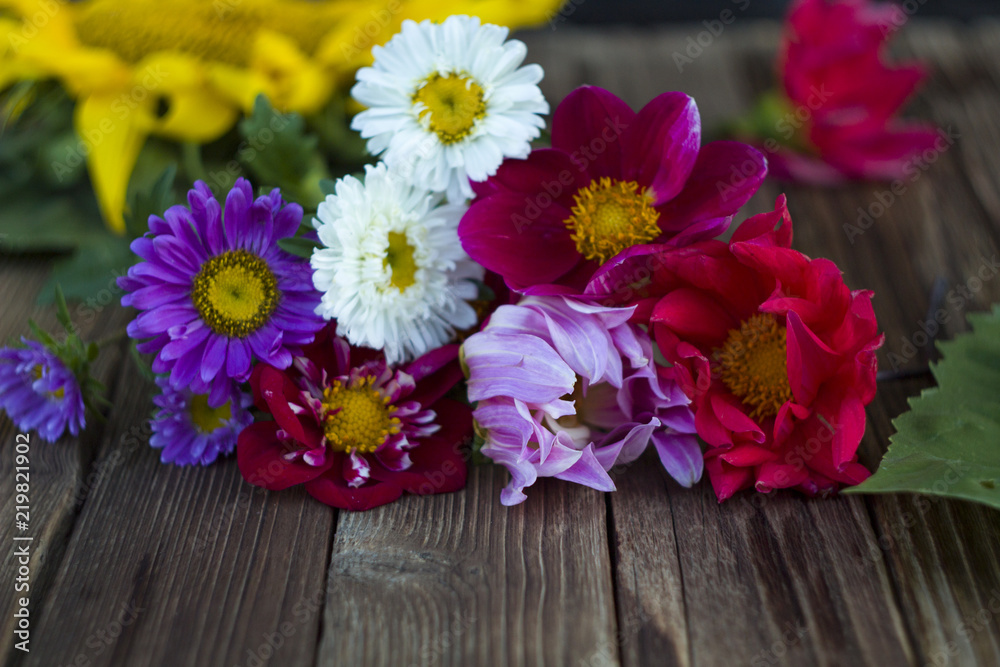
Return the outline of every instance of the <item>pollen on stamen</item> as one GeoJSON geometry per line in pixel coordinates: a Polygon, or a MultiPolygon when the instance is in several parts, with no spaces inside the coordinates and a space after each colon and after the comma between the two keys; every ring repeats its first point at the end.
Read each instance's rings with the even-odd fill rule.
{"type": "Polygon", "coordinates": [[[723,384],[752,411],[748,414],[753,418],[775,417],[782,406],[793,397],[787,373],[786,330],[770,313],[757,313],[741,323],[739,328],[730,330],[728,338],[721,347],[713,351],[713,359],[718,363],[723,384]]]}
{"type": "Polygon", "coordinates": [[[626,248],[654,240],[661,232],[658,225],[659,213],[653,206],[649,194],[634,181],[617,181],[606,177],[593,180],[590,185],[574,194],[575,205],[564,225],[570,230],[578,252],[587,259],[604,263],[626,248]]]}

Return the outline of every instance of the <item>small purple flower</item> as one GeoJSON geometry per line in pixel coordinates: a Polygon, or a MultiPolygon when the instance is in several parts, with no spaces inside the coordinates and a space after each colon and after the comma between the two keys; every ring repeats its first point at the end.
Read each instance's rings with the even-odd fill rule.
{"type": "Polygon", "coordinates": [[[161,462],[182,465],[207,465],[213,463],[218,457],[230,454],[234,450],[239,433],[254,421],[247,409],[252,403],[252,396],[241,391],[236,383],[231,383],[226,401],[220,407],[210,407],[206,394],[195,394],[186,389],[178,390],[171,387],[167,377],[161,376],[155,379],[162,392],[152,400],[160,408],[151,421],[153,433],[150,439],[151,447],[162,449],[161,462]]]}
{"type": "Polygon", "coordinates": [[[231,381],[244,382],[249,378],[254,358],[282,369],[291,365],[292,353],[311,341],[324,322],[313,313],[321,297],[313,287],[309,263],[278,248],[277,240],[293,236],[301,223],[302,209],[298,204],[285,204],[277,189],[254,200],[250,183],[240,178],[226,198],[224,211],[205,183],[198,181],[188,195],[189,206],[172,206],[162,217],[150,216],[150,233],[133,241],[131,248],[142,260],[117,282],[127,293],[121,303],[143,311],[130,323],[127,334],[136,339],[150,339],[137,346],[140,352],[157,354],[152,366],[155,373],[168,374],[171,386],[209,395],[209,406],[218,407],[230,397],[231,381]]]}
{"type": "Polygon", "coordinates": [[[628,322],[634,308],[608,308],[561,296],[524,297],[518,304],[498,307],[484,330],[470,337],[463,346],[470,400],[478,402],[474,415],[478,431],[486,440],[481,453],[509,469],[513,479],[500,495],[504,506],[524,501],[523,489],[542,477],[555,477],[605,491],[616,490],[608,472],[614,465],[635,461],[651,441],[668,473],[684,486],[691,486],[702,476],[703,460],[688,399],[674,382],[661,373],[653,360],[652,344],[646,332],[628,322]]]}
{"type": "Polygon", "coordinates": [[[27,347],[10,347],[0,348],[0,406],[22,431],[36,430],[41,438],[50,442],[58,440],[67,429],[75,437],[85,425],[85,407],[80,385],[73,373],[60,358],[40,343],[22,338],[22,343],[27,347]]]}

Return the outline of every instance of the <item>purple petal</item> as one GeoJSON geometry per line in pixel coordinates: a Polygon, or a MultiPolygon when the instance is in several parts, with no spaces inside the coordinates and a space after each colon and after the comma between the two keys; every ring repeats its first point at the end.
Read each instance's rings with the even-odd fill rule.
{"type": "Polygon", "coordinates": [[[599,491],[612,492],[616,490],[614,483],[595,455],[593,446],[589,445],[582,451],[578,460],[570,467],[561,473],[554,475],[556,478],[590,487],[599,491]]]}
{"type": "Polygon", "coordinates": [[[250,352],[249,347],[246,341],[242,339],[230,339],[227,352],[226,374],[230,377],[239,380],[244,380],[247,376],[250,370],[250,352]]]}
{"type": "Polygon", "coordinates": [[[497,334],[484,331],[470,337],[464,344],[465,359],[470,375],[468,384],[469,400],[476,401],[497,396],[507,396],[519,399],[527,403],[536,404],[551,402],[572,391],[576,381],[575,373],[550,346],[537,337],[525,335],[514,336],[497,334]]]}
{"type": "Polygon", "coordinates": [[[673,434],[660,431],[652,434],[652,441],[662,463],[668,474],[683,486],[689,488],[701,478],[704,464],[701,447],[696,437],[692,435],[673,434]]]}
{"type": "Polygon", "coordinates": [[[211,382],[222,368],[226,360],[226,351],[228,344],[228,338],[216,334],[210,337],[205,347],[205,350],[200,370],[200,376],[204,382],[211,382]]]}

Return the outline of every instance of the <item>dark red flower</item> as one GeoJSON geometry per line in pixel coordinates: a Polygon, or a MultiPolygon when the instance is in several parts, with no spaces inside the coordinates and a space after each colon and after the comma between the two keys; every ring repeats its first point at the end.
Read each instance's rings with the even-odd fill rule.
{"type": "Polygon", "coordinates": [[[939,133],[931,126],[898,120],[896,116],[927,75],[923,67],[917,64],[887,65],[883,53],[890,36],[905,23],[906,16],[898,6],[861,0],[798,0],[789,12],[779,53],[778,66],[783,90],[764,121],[771,133],[759,137],[768,152],[772,174],[787,179],[817,183],[832,183],[848,179],[897,179],[909,176],[906,165],[926,150],[942,150],[947,144],[935,146],[939,133]]]}
{"type": "Polygon", "coordinates": [[[238,465],[246,481],[274,491],[303,483],[308,492],[322,502],[343,509],[364,510],[397,500],[404,491],[416,494],[446,493],[465,487],[467,467],[460,447],[473,429],[469,407],[443,396],[463,377],[457,361],[458,345],[441,347],[396,370],[387,365],[381,353],[350,347],[346,341],[331,334],[329,327],[284,371],[265,364],[257,365],[251,378],[256,406],[272,415],[275,420],[255,422],[241,433],[237,446],[238,465]]]}
{"type": "Polygon", "coordinates": [[[875,395],[876,349],[882,345],[868,291],[849,291],[833,261],[811,258],[791,249],[792,224],[782,195],[774,211],[749,218],[735,232],[730,242],[706,241],[680,249],[652,246],[634,248],[600,270],[587,291],[611,301],[637,303],[636,317],[648,324],[674,375],[692,401],[698,435],[710,446],[705,455],[706,469],[720,501],[751,485],[764,492],[777,488],[795,488],[810,494],[831,491],[843,484],[857,484],[870,474],[857,461],[856,452],[865,428],[865,406],[875,395]]]}
{"type": "Polygon", "coordinates": [[[513,290],[535,292],[580,292],[596,269],[621,251],[636,244],[656,242],[678,246],[719,235],[728,228],[734,213],[755,193],[766,173],[766,161],[758,151],[741,143],[723,141],[701,145],[701,120],[693,99],[677,91],[658,96],[637,113],[616,96],[600,88],[585,86],[573,91],[556,109],[552,122],[552,148],[535,150],[524,160],[506,160],[492,178],[477,187],[477,197],[458,226],[463,247],[473,259],[502,276],[513,290]]]}

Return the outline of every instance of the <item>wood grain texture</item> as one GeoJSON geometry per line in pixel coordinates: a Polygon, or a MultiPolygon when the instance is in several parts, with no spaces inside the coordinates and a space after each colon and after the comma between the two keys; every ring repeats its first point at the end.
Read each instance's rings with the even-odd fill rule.
{"type": "MultiPolygon", "coordinates": [[[[4,545],[14,545],[13,536],[31,536],[29,568],[30,572],[29,608],[37,611],[44,599],[62,558],[69,535],[82,502],[81,491],[86,473],[95,455],[100,438],[107,426],[90,417],[88,426],[78,437],[66,436],[56,443],[47,443],[30,434],[30,512],[29,531],[15,530],[15,435],[22,432],[3,414],[0,418],[0,504],[0,539],[4,545]]],[[[31,317],[45,330],[57,336],[62,330],[51,308],[36,307],[35,299],[48,274],[46,264],[30,257],[5,258],[0,265],[0,282],[4,311],[0,324],[0,342],[29,335],[28,321],[31,317]]],[[[73,310],[73,323],[87,339],[99,339],[123,329],[127,321],[126,313],[117,308],[103,308],[98,301],[73,310]]],[[[14,612],[23,593],[13,591],[19,565],[13,547],[4,550],[0,565],[0,582],[9,583],[11,594],[3,598],[3,623],[0,629],[0,656],[14,656],[14,612]]],[[[120,346],[113,345],[105,350],[92,370],[94,376],[114,390],[114,384],[122,358],[120,346]]]]}
{"type": "MultiPolygon", "coordinates": [[[[504,509],[498,495],[507,477],[502,469],[476,468],[464,492],[412,498],[370,512],[337,514],[298,491],[269,494],[244,483],[232,460],[204,469],[165,467],[147,444],[150,389],[114,348],[97,369],[114,391],[112,423],[52,446],[32,446],[33,628],[31,655],[11,651],[11,602],[6,604],[0,652],[8,664],[173,665],[581,665],[995,665],[1000,657],[1000,513],[975,505],[917,496],[849,497],[813,501],[785,492],[766,497],[746,493],[720,506],[707,483],[686,491],[667,478],[651,456],[614,475],[620,491],[609,496],[553,480],[531,487],[526,504],[504,509]]],[[[892,193],[888,184],[849,184],[832,190],[767,182],[739,217],[770,209],[779,192],[788,193],[797,249],[838,262],[849,286],[875,290],[875,310],[887,338],[879,366],[920,370],[931,354],[920,335],[936,280],[946,281],[942,338],[966,330],[965,315],[1000,300],[1000,277],[985,277],[1000,244],[1000,23],[964,26],[916,21],[902,33],[894,52],[931,61],[933,74],[910,113],[952,130],[957,139],[892,193]],[[850,230],[866,211],[873,219],[859,235],[850,230]]],[[[544,91],[553,105],[579,84],[607,86],[637,109],[664,90],[684,90],[698,101],[706,138],[718,122],[742,110],[773,81],[772,60],[779,26],[738,19],[687,64],[676,61],[703,27],[642,30],[569,28],[562,24],[524,35],[531,60],[545,67],[544,91]]],[[[30,315],[54,331],[53,312],[30,305],[48,270],[43,261],[5,257],[0,263],[1,335],[21,334],[30,315]]],[[[864,464],[875,467],[907,399],[932,383],[927,376],[881,384],[860,452],[864,464]]],[[[14,428],[4,416],[0,420],[0,538],[10,544],[13,515],[11,465],[14,428]]],[[[94,337],[119,328],[129,313],[104,307],[84,322],[94,337]]],[[[0,582],[12,581],[15,563],[9,554],[0,559],[0,582]]]]}
{"type": "Polygon", "coordinates": [[[116,418],[88,480],[90,488],[58,574],[47,595],[46,604],[34,627],[32,651],[22,664],[44,666],[69,664],[194,666],[209,665],[298,665],[312,662],[335,512],[297,491],[271,495],[245,483],[232,458],[207,468],[164,465],[149,444],[150,388],[132,368],[124,368],[116,398],[116,418]]]}
{"type": "Polygon", "coordinates": [[[407,666],[618,665],[614,605],[603,496],[595,491],[549,479],[528,489],[528,502],[507,509],[499,504],[499,493],[506,480],[506,472],[489,466],[473,469],[467,489],[459,493],[422,497],[408,496],[391,505],[364,513],[341,513],[331,561],[327,601],[317,663],[407,666]]]}

